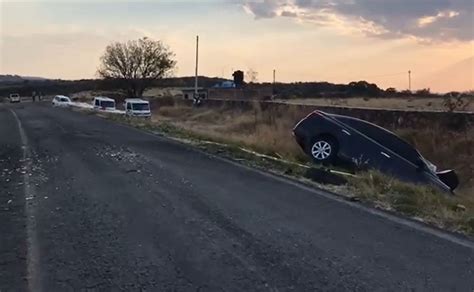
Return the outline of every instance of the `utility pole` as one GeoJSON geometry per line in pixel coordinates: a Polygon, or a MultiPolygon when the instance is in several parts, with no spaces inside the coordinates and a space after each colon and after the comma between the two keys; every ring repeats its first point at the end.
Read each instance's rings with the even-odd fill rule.
{"type": "Polygon", "coordinates": [[[195,75],[195,79],[194,98],[194,102],[196,105],[199,104],[199,100],[198,85],[198,63],[199,45],[199,37],[197,34],[196,39],[196,60],[195,75]]]}
{"type": "Polygon", "coordinates": [[[408,86],[410,92],[411,90],[411,70],[409,70],[408,72],[408,76],[409,88],[408,86]]]}
{"type": "Polygon", "coordinates": [[[273,69],[273,79],[272,94],[272,98],[274,98],[276,93],[275,89],[276,75],[276,71],[277,70],[273,69]]]}

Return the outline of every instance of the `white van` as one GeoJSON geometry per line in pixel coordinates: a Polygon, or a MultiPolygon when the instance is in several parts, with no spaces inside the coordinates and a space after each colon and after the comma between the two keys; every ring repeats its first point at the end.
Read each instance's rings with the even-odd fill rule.
{"type": "Polygon", "coordinates": [[[116,109],[115,100],[107,97],[102,97],[98,96],[100,97],[94,97],[93,105],[94,109],[98,110],[109,111],[115,111],[116,109]]]}
{"type": "Polygon", "coordinates": [[[134,99],[125,99],[124,103],[125,113],[127,116],[144,117],[150,117],[151,115],[150,106],[148,101],[136,98],[132,98],[134,99]]]}
{"type": "Polygon", "coordinates": [[[19,94],[15,93],[14,94],[10,94],[9,97],[10,102],[12,103],[16,102],[20,102],[20,98],[21,99],[19,94]]]}

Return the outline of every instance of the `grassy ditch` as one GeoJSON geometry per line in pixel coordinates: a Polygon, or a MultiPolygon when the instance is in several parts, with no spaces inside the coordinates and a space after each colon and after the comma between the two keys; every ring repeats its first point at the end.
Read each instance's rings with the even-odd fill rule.
{"type": "Polygon", "coordinates": [[[371,172],[361,173],[357,177],[350,180],[351,189],[361,200],[371,202],[377,206],[387,210],[392,210],[408,216],[437,226],[448,230],[474,235],[474,201],[463,196],[453,196],[453,197],[438,193],[437,190],[427,186],[414,185],[405,183],[377,172],[369,171],[371,172]]]}
{"type": "Polygon", "coordinates": [[[312,182],[305,178],[305,173],[310,164],[307,157],[293,140],[291,130],[295,122],[301,117],[292,112],[278,113],[267,113],[256,107],[251,110],[224,108],[213,109],[207,108],[194,109],[186,106],[161,107],[150,120],[132,119],[117,115],[109,115],[107,118],[178,139],[186,143],[190,143],[204,151],[228,158],[250,166],[299,179],[306,183],[334,192],[351,199],[356,199],[374,207],[397,212],[448,230],[474,236],[474,197],[469,188],[464,187],[464,192],[452,197],[440,193],[432,188],[404,183],[376,172],[359,173],[354,177],[349,176],[347,184],[342,186],[324,185],[312,182]]]}

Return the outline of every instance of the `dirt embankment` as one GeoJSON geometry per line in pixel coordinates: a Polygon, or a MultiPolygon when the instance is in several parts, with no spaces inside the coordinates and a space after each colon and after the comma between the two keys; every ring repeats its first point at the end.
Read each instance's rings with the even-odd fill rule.
{"type": "MultiPolygon", "coordinates": [[[[263,153],[271,153],[298,161],[303,161],[307,159],[293,139],[291,131],[296,122],[316,108],[311,106],[276,104],[255,102],[225,101],[207,101],[204,107],[194,111],[186,101],[169,99],[159,99],[152,104],[152,108],[157,109],[158,119],[168,120],[178,126],[219,139],[238,142],[251,147],[263,153]]],[[[459,193],[474,198],[474,127],[474,116],[469,114],[417,112],[378,110],[348,109],[334,108],[331,112],[349,115],[364,119],[392,130],[413,145],[429,160],[433,162],[442,169],[455,169],[460,177],[461,183],[459,193]]],[[[324,110],[331,111],[327,106],[324,110]]]]}

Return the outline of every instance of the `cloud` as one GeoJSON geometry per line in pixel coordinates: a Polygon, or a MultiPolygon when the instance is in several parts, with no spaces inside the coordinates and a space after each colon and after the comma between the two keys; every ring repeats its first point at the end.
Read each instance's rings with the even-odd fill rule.
{"type": "Polygon", "coordinates": [[[422,17],[418,19],[418,26],[420,27],[424,27],[431,24],[440,19],[447,18],[452,18],[457,16],[461,13],[454,11],[446,11],[444,12],[439,12],[437,15],[433,16],[428,16],[422,17]]]}
{"type": "Polygon", "coordinates": [[[267,0],[257,1],[244,1],[244,7],[247,12],[253,14],[255,18],[292,17],[305,22],[310,22],[322,27],[333,27],[343,32],[351,33],[357,31],[366,35],[383,38],[402,38],[406,37],[415,38],[421,41],[474,41],[474,2],[470,0],[350,0],[267,0]]]}

